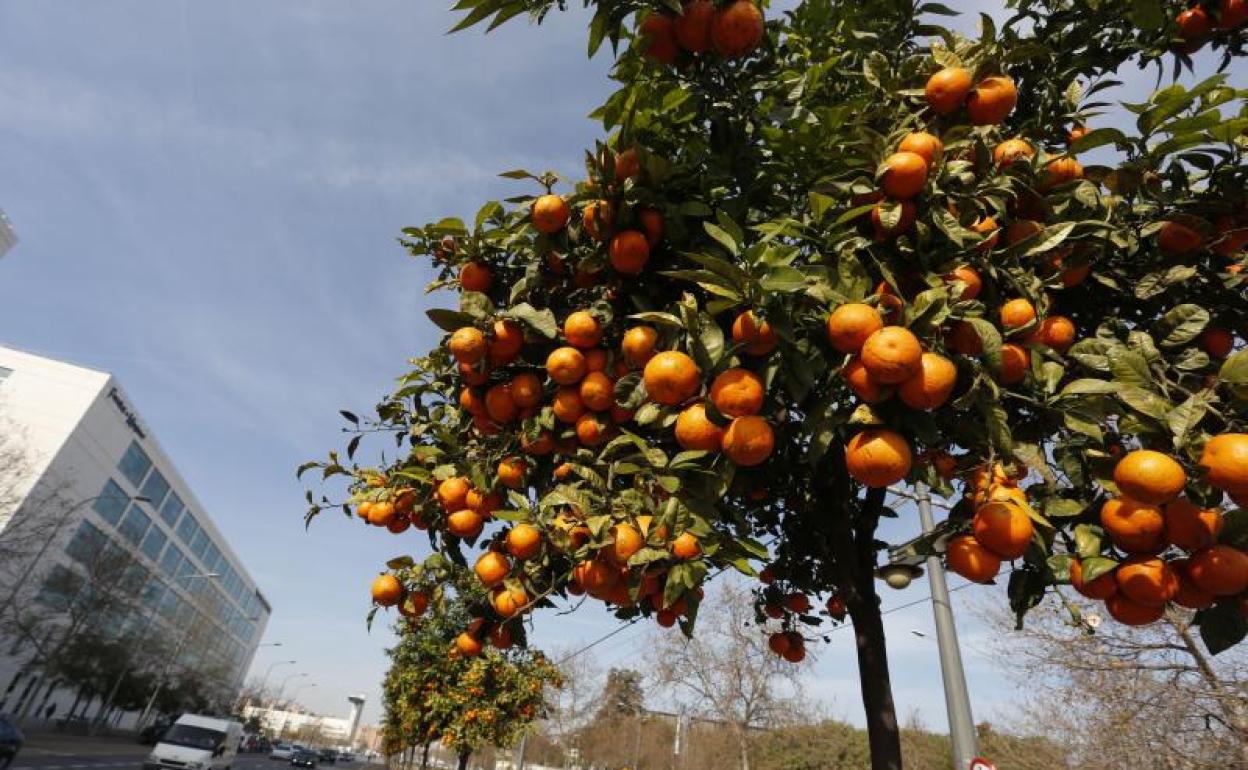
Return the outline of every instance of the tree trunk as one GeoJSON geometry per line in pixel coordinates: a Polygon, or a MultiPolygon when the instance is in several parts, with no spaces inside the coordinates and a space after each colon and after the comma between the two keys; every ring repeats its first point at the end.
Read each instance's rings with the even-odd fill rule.
{"type": "Polygon", "coordinates": [[[737,735],[740,763],[741,770],[750,770],[749,746],[748,741],[748,727],[742,726],[739,730],[735,731],[737,735]]]}
{"type": "Polygon", "coordinates": [[[423,753],[421,765],[421,770],[427,770],[428,766],[429,755],[430,749],[430,743],[425,743],[423,749],[423,753]]]}
{"type": "Polygon", "coordinates": [[[872,592],[870,605],[854,603],[848,607],[854,627],[860,682],[868,732],[872,770],[902,770],[900,737],[891,688],[884,631],[878,605],[872,592]]]}
{"type": "Polygon", "coordinates": [[[467,770],[468,766],[468,761],[470,756],[470,752],[464,752],[459,754],[458,761],[457,770],[467,770]]]}

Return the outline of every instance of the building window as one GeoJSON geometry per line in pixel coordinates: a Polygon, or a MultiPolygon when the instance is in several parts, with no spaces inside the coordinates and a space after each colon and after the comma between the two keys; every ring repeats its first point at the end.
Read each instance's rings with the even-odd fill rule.
{"type": "Polygon", "coordinates": [[[107,540],[105,533],[88,521],[82,521],[74,536],[66,547],[66,552],[74,559],[84,564],[89,563],[98,557],[107,540]]]}
{"type": "Polygon", "coordinates": [[[83,578],[72,571],[59,564],[54,566],[45,580],[37,600],[57,611],[67,611],[71,606],[82,589],[85,582],[83,578]]]}
{"type": "Polygon", "coordinates": [[[180,613],[180,606],[184,603],[176,593],[172,591],[168,591],[162,596],[159,607],[159,614],[167,620],[173,621],[180,613]]]}
{"type": "Polygon", "coordinates": [[[178,536],[185,544],[190,545],[199,531],[199,527],[193,515],[188,510],[181,520],[178,526],[177,531],[178,536]]]}
{"type": "Polygon", "coordinates": [[[160,514],[163,521],[171,528],[175,525],[184,508],[183,502],[176,493],[171,493],[160,510],[160,514]]]}
{"type": "Polygon", "coordinates": [[[153,577],[144,588],[142,600],[145,606],[152,609],[158,608],[167,590],[166,584],[158,578],[153,577]]]}
{"type": "Polygon", "coordinates": [[[141,547],[142,552],[154,562],[158,562],[162,551],[167,541],[167,535],[158,527],[151,527],[143,541],[141,547]]]}
{"type": "Polygon", "coordinates": [[[131,595],[140,594],[150,575],[150,571],[141,564],[134,562],[129,565],[125,570],[122,577],[121,586],[126,593],[131,595]]]}
{"type": "Polygon", "coordinates": [[[141,510],[140,506],[132,504],[118,530],[126,540],[136,545],[141,542],[151,523],[150,517],[141,510]]]}
{"type": "Polygon", "coordinates": [[[195,556],[199,558],[201,562],[205,561],[205,555],[211,542],[207,533],[201,528],[197,533],[190,547],[195,556]]]}
{"type": "Polygon", "coordinates": [[[165,551],[160,562],[160,567],[165,573],[171,577],[176,576],[180,567],[184,563],[185,559],[183,554],[177,546],[171,544],[165,551]]]}
{"type": "Polygon", "coordinates": [[[135,488],[139,487],[152,464],[149,457],[136,441],[132,441],[118,466],[119,469],[135,488]]]}
{"type": "Polygon", "coordinates": [[[214,544],[210,542],[203,560],[204,565],[209,572],[220,572],[219,568],[222,557],[220,551],[214,544]]]}
{"type": "Polygon", "coordinates": [[[170,489],[169,484],[163,475],[157,470],[153,470],[145,482],[140,494],[150,499],[153,510],[159,510],[164,500],[170,489]]]}
{"type": "Polygon", "coordinates": [[[130,502],[130,498],[120,486],[110,479],[106,484],[100,496],[96,498],[92,506],[95,511],[103,518],[115,526],[120,520],[122,514],[130,502]]]}

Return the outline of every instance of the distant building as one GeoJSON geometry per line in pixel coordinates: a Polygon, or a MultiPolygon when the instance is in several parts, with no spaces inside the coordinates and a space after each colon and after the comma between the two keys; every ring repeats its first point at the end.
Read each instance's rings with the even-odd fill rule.
{"type": "Polygon", "coordinates": [[[354,712],[346,718],[317,715],[288,704],[282,704],[281,708],[274,706],[248,706],[243,710],[244,720],[258,719],[262,730],[271,737],[278,740],[304,740],[315,743],[335,746],[352,745],[359,714],[354,712]]]}
{"type": "MultiPolygon", "coordinates": [[[[22,612],[54,625],[106,592],[124,593],[129,603],[92,618],[80,629],[108,637],[160,640],[140,663],[153,672],[167,669],[171,680],[197,673],[226,708],[236,697],[270,617],[271,607],[237,555],[186,484],[121,386],[107,373],[0,346],[0,448],[6,436],[26,454],[23,466],[0,489],[0,532],[0,594],[0,714],[95,717],[104,699],[82,697],[75,686],[48,682],[30,645],[22,639],[2,637],[10,627],[16,628],[22,612]],[[107,586],[94,568],[105,557],[121,568],[107,586]]],[[[133,725],[139,712],[112,710],[113,724],[133,725]]]]}
{"type": "Polygon", "coordinates": [[[2,209],[0,209],[0,257],[2,257],[17,243],[18,239],[15,231],[10,221],[2,209]]]}

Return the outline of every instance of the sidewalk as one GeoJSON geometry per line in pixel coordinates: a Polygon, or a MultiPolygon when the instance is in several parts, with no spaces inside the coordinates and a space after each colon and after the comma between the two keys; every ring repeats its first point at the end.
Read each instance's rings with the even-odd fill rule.
{"type": "Polygon", "coordinates": [[[60,733],[42,733],[28,734],[22,754],[31,754],[79,756],[85,755],[98,756],[131,756],[144,755],[151,751],[151,747],[139,744],[132,736],[83,736],[60,733]]]}

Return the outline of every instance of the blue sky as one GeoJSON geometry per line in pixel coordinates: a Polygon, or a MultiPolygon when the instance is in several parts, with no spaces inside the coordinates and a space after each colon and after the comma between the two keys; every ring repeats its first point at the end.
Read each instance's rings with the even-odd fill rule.
{"type": "MultiPolygon", "coordinates": [[[[407,258],[394,239],[401,226],[472,214],[481,202],[526,190],[496,173],[518,167],[577,175],[584,148],[601,135],[584,116],[607,95],[606,60],[585,61],[585,15],[554,15],[540,31],[517,22],[491,34],[444,35],[454,19],[441,4],[417,0],[156,2],[94,1],[35,3],[0,0],[0,202],[19,232],[21,244],[0,263],[0,342],[113,371],[275,606],[267,638],[285,646],[260,651],[254,670],[291,657],[300,662],[279,672],[308,672],[302,702],[323,713],[345,713],[347,694],[365,692],[373,721],[389,633],[364,629],[368,582],[385,559],[424,545],[416,535],[395,538],[329,515],[304,533],[302,495],[293,467],[339,444],[337,409],[369,410],[411,356],[436,344],[439,334],[425,319],[427,268],[407,258]]],[[[929,726],[944,726],[943,703],[928,606],[922,605],[887,616],[900,714],[917,708],[929,726]]],[[[861,723],[851,634],[843,631],[820,657],[810,691],[849,721],[861,723]]],[[[963,620],[976,718],[999,721],[1015,696],[978,641],[1005,630],[963,620]]],[[[615,627],[603,614],[542,618],[537,642],[573,647],[615,627]]],[[[602,664],[645,667],[646,632],[632,628],[599,647],[602,664]]],[[[925,596],[925,587],[886,596],[885,609],[925,596]]],[[[914,517],[905,517],[887,534],[902,539],[918,531],[914,517]]],[[[956,609],[984,591],[956,592],[956,609]]]]}

